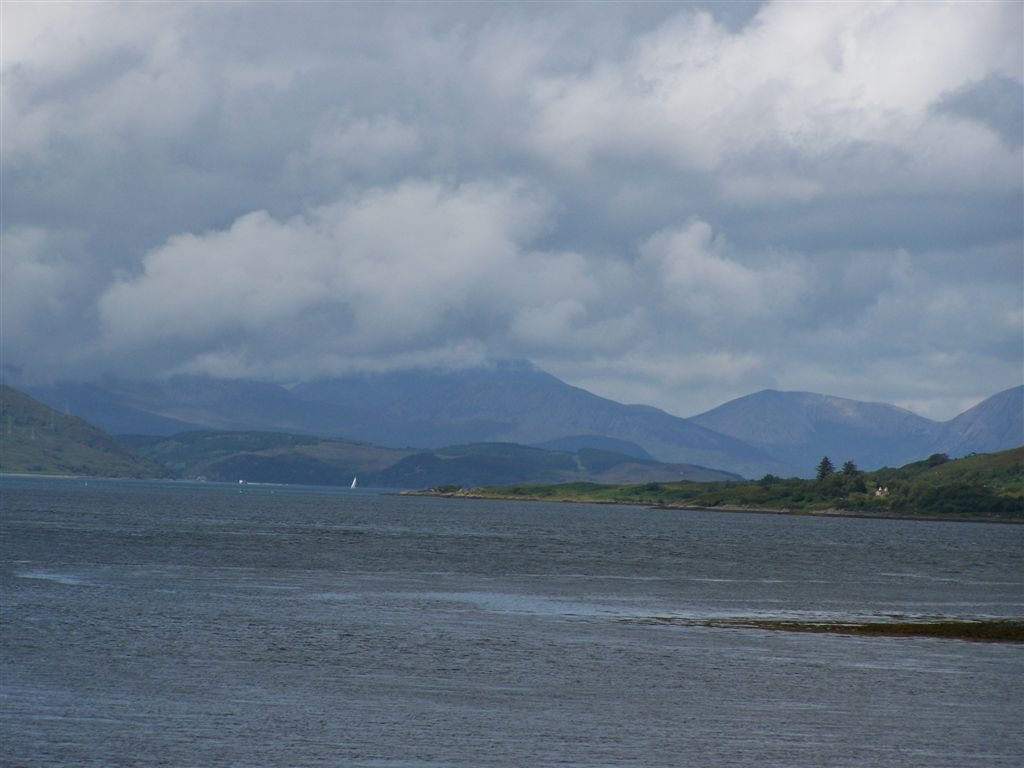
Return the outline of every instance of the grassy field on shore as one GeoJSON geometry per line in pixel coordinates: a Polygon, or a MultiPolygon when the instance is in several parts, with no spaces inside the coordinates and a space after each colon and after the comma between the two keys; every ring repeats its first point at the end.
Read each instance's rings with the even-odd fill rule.
{"type": "Polygon", "coordinates": [[[651,483],[628,485],[603,485],[592,483],[498,486],[467,489],[449,486],[428,491],[443,495],[573,502],[619,503],[661,506],[759,510],[798,513],[823,513],[959,519],[987,519],[1024,522],[1024,447],[991,454],[980,454],[952,460],[941,454],[902,467],[863,472],[850,465],[812,480],[766,476],[757,481],[651,483]]]}

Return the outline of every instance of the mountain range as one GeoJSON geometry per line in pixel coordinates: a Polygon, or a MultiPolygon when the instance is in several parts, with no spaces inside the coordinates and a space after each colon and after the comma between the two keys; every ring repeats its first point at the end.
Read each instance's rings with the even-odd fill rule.
{"type": "Polygon", "coordinates": [[[369,443],[415,454],[455,445],[511,443],[573,453],[584,449],[606,451],[640,460],[708,467],[751,478],[767,474],[808,477],[824,454],[838,464],[850,460],[865,469],[900,465],[939,452],[955,456],[1006,449],[1024,444],[1024,385],[1001,392],[948,422],[935,422],[898,407],[809,393],[767,390],[733,400],[692,418],[682,418],[649,406],[621,404],[570,385],[526,362],[510,362],[473,370],[361,374],[284,386],[271,383],[181,376],[159,381],[113,381],[29,387],[29,393],[57,409],[76,414],[111,433],[167,436],[185,430],[216,430],[284,432],[369,443]]]}
{"type": "Polygon", "coordinates": [[[505,443],[485,443],[421,451],[398,450],[353,442],[282,433],[197,431],[181,433],[165,438],[124,437],[135,450],[165,468],[172,476],[234,482],[239,478],[251,482],[346,486],[356,475],[364,486],[390,488],[423,488],[447,485],[475,486],[505,483],[552,483],[582,481],[603,483],[735,480],[739,476],[689,465],[667,464],[597,449],[581,449],[574,452],[544,449],[505,443]]]}
{"type": "Polygon", "coordinates": [[[0,389],[0,414],[4,428],[0,436],[0,472],[142,478],[206,479],[215,481],[323,485],[347,485],[357,474],[370,487],[419,488],[456,485],[473,486],[501,483],[634,483],[737,480],[739,475],[685,464],[669,464],[600,448],[581,448],[574,451],[498,443],[473,444],[426,451],[400,450],[351,441],[277,432],[226,431],[201,430],[177,433],[168,437],[127,435],[117,440],[79,418],[64,414],[6,385],[0,389]]]}

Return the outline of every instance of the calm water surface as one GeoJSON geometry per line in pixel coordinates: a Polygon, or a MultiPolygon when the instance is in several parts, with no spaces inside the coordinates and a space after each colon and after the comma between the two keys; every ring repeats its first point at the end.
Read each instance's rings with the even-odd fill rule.
{"type": "Polygon", "coordinates": [[[0,765],[11,766],[801,766],[1024,766],[1024,647],[932,639],[863,638],[631,623],[642,617],[745,617],[1024,616],[1024,526],[787,517],[584,505],[553,505],[383,496],[353,491],[4,478],[0,486],[0,765]]]}

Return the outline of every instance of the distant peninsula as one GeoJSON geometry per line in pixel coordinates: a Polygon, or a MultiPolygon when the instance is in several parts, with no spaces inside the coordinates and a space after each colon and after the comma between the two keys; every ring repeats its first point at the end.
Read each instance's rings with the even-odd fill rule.
{"type": "Polygon", "coordinates": [[[884,468],[869,472],[860,471],[850,461],[837,471],[828,457],[823,457],[816,479],[779,478],[769,474],[756,481],[680,482],[609,485],[586,483],[496,486],[469,488],[442,486],[415,493],[470,498],[643,505],[662,507],[797,514],[834,515],[926,519],[1013,522],[1024,523],[1024,447],[952,460],[940,453],[899,468],[884,468]]]}

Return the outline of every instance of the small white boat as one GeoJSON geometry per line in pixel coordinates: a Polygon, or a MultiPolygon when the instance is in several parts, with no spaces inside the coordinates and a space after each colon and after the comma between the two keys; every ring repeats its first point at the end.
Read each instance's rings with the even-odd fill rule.
{"type": "Polygon", "coordinates": [[[357,477],[354,476],[350,486],[351,489],[355,489],[357,486],[357,477]]]}

